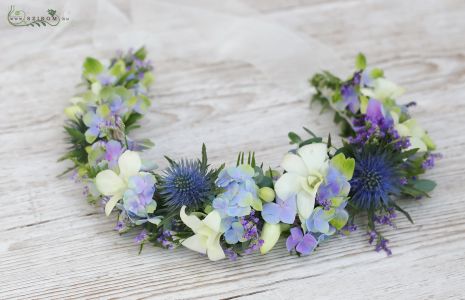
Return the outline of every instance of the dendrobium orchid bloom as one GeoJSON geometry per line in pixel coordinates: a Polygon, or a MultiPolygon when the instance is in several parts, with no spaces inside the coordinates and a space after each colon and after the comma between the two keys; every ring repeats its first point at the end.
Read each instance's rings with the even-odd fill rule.
{"type": "Polygon", "coordinates": [[[220,244],[220,238],[223,233],[221,229],[221,218],[220,213],[216,210],[214,210],[207,215],[202,221],[196,216],[192,214],[188,216],[185,211],[187,206],[183,206],[180,211],[180,217],[184,224],[190,228],[196,234],[182,241],[182,245],[192,250],[203,254],[207,254],[209,259],[213,261],[221,260],[226,257],[224,252],[220,244]]]}
{"type": "Polygon", "coordinates": [[[327,152],[327,145],[323,143],[313,143],[315,144],[306,145],[297,150],[297,154],[287,153],[280,166],[287,171],[277,181],[275,185],[276,196],[281,199],[291,199],[293,195],[297,195],[297,207],[298,213],[301,219],[307,219],[312,213],[315,203],[315,199],[319,186],[323,181],[329,166],[329,160],[327,152]]]}
{"type": "Polygon", "coordinates": [[[136,152],[127,150],[118,158],[119,175],[112,170],[107,169],[98,173],[96,177],[96,185],[98,190],[105,196],[109,196],[110,200],[106,203],[105,210],[106,215],[108,216],[116,205],[123,197],[123,195],[128,188],[128,183],[131,176],[148,174],[145,172],[140,172],[142,164],[139,154],[136,152]]]}
{"type": "Polygon", "coordinates": [[[399,124],[399,116],[396,112],[391,112],[391,115],[394,121],[394,126],[397,131],[401,137],[409,137],[410,145],[409,149],[413,149],[418,148],[420,152],[425,152],[429,150],[435,150],[435,144],[423,128],[419,126],[416,120],[411,118],[399,124]]]}
{"type": "Polygon", "coordinates": [[[375,79],[370,83],[370,87],[361,89],[361,93],[366,96],[372,98],[379,100],[382,102],[389,99],[395,99],[403,94],[404,94],[405,90],[401,87],[394,83],[384,78],[380,77],[375,79]]]}

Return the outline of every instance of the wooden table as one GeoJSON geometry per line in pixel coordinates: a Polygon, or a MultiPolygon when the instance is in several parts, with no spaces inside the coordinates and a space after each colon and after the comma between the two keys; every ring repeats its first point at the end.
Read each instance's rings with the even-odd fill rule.
{"type": "MultiPolygon", "coordinates": [[[[153,7],[119,1],[113,3],[41,1],[16,6],[39,12],[55,6],[72,14],[69,23],[55,27],[37,28],[12,27],[5,22],[1,24],[0,126],[0,299],[102,298],[232,299],[465,299],[465,293],[465,187],[465,1],[358,1],[255,0],[239,3],[198,2],[201,9],[239,14],[237,7],[244,6],[260,18],[301,36],[303,40],[313,38],[323,43],[341,59],[341,68],[350,69],[358,51],[364,52],[372,65],[384,68],[388,77],[405,87],[409,92],[401,100],[418,102],[412,113],[430,132],[444,157],[427,177],[437,181],[438,185],[431,198],[401,202],[416,221],[412,226],[403,216],[397,219],[397,230],[383,229],[395,254],[390,257],[375,252],[368,243],[363,220],[359,221],[360,229],[349,237],[333,237],[309,257],[289,256],[282,240],[267,256],[251,255],[232,261],[211,262],[186,248],[168,252],[148,245],[139,256],[133,233],[119,237],[113,229],[115,218],[106,218],[98,207],[89,206],[81,194],[81,186],[68,179],[55,178],[67,165],[55,162],[65,150],[62,113],[78,82],[83,58],[89,55],[107,59],[114,51],[111,40],[121,37],[121,19],[136,23],[141,13],[156,13],[153,7]],[[117,31],[106,39],[97,39],[98,31],[112,29],[117,31]],[[115,13],[122,18],[105,18],[115,13]]],[[[150,55],[155,62],[157,82],[151,95],[155,103],[135,136],[152,138],[157,146],[144,155],[159,162],[160,169],[167,165],[162,155],[167,154],[174,158],[199,156],[202,141],[206,143],[212,163],[232,163],[239,151],[255,150],[258,159],[276,167],[288,148],[287,131],[302,132],[301,127],[305,125],[321,135],[338,134],[329,114],[319,114],[319,107],[309,108],[308,93],[297,94],[286,91],[252,63],[235,59],[201,63],[186,56],[159,56],[151,45],[171,35],[145,36],[150,55]]],[[[172,28],[186,26],[173,13],[169,18],[172,28]]],[[[186,50],[200,44],[185,43],[186,50]]],[[[4,3],[2,11],[6,14],[9,3],[4,3]]]]}

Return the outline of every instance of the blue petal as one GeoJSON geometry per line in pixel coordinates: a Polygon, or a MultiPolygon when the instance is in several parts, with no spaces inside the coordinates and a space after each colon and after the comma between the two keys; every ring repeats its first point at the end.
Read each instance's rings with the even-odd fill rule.
{"type": "Polygon", "coordinates": [[[279,205],[275,203],[268,203],[263,206],[262,215],[263,219],[268,223],[273,224],[278,224],[280,220],[280,217],[281,209],[279,205]]]}

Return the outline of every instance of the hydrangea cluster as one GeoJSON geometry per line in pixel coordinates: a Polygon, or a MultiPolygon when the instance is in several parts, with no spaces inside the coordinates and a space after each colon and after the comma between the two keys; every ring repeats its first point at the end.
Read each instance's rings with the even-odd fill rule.
{"type": "Polygon", "coordinates": [[[291,131],[288,136],[295,147],[285,154],[277,171],[256,162],[255,153],[240,153],[234,166],[213,168],[208,162],[206,148],[203,144],[201,158],[176,160],[166,157],[169,166],[160,172],[154,163],[141,158],[141,152],[152,145],[149,140],[133,140],[128,137],[131,130],[139,127],[138,122],[151,105],[148,92],[153,79],[151,62],[146,59],[145,48],[132,52],[120,53],[106,66],[96,59],[87,58],[84,63],[83,79],[86,90],[72,99],[72,105],[64,110],[68,118],[65,128],[71,148],[62,158],[72,161],[72,178],[85,184],[84,191],[89,201],[102,204],[107,216],[113,213],[117,215],[115,230],[122,233],[135,229],[138,233],[134,240],[141,248],[147,243],[167,249],[173,249],[182,246],[206,256],[213,261],[229,258],[234,261],[240,256],[258,252],[264,254],[272,250],[282,236],[285,240],[287,250],[300,256],[310,254],[324,241],[339,233],[346,235],[356,229],[352,219],[358,212],[367,211],[369,243],[375,243],[377,252],[383,250],[390,254],[388,243],[374,225],[386,225],[395,227],[394,220],[399,212],[406,213],[392,200],[395,195],[423,196],[434,188],[433,182],[419,178],[420,174],[433,167],[439,155],[431,152],[435,147],[427,134],[408,113],[407,106],[398,106],[393,99],[401,94],[401,89],[385,79],[381,70],[366,71],[365,66],[359,68],[349,80],[343,81],[328,73],[316,75],[312,81],[317,90],[315,98],[336,111],[336,119],[344,125],[345,146],[338,148],[331,144],[331,137],[324,139],[303,128],[312,136],[306,140],[291,131]]]}
{"type": "Polygon", "coordinates": [[[402,105],[397,104],[396,99],[404,93],[403,89],[394,83],[386,79],[382,70],[377,68],[367,69],[364,55],[359,54],[356,60],[356,71],[349,79],[344,81],[327,72],[314,75],[310,82],[316,90],[313,100],[321,103],[335,112],[335,120],[342,126],[342,133],[346,140],[346,145],[339,151],[355,159],[356,163],[353,177],[350,181],[351,187],[349,204],[351,204],[351,216],[363,211],[368,211],[368,229],[371,244],[376,239],[376,250],[384,250],[389,254],[391,253],[387,246],[387,242],[377,230],[375,225],[393,225],[391,221],[397,210],[405,214],[410,220],[410,216],[395,203],[395,196],[417,198],[428,195],[435,187],[435,183],[429,180],[419,178],[419,176],[432,167],[439,154],[432,153],[435,149],[435,145],[427,133],[410,114],[409,108],[416,103],[412,102],[402,105]],[[392,216],[380,218],[379,215],[392,216]]]}

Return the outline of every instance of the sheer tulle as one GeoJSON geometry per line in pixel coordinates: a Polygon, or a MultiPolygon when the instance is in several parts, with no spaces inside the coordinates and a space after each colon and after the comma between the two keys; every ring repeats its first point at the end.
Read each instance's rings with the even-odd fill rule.
{"type": "Polygon", "coordinates": [[[333,70],[342,68],[342,64],[332,50],[317,40],[300,34],[291,28],[281,25],[262,15],[238,1],[218,1],[210,0],[196,1],[194,6],[191,1],[153,1],[145,0],[116,5],[109,1],[99,1],[93,33],[93,42],[97,48],[123,48],[147,45],[155,60],[174,58],[203,62],[212,62],[232,60],[246,62],[257,68],[274,83],[283,88],[296,97],[306,95],[310,90],[307,80],[310,75],[324,68],[333,70]]]}
{"type": "MultiPolygon", "coordinates": [[[[53,51],[68,51],[71,58],[75,47],[93,48],[83,51],[100,57],[113,54],[116,49],[136,48],[145,45],[155,63],[160,60],[177,58],[198,62],[241,61],[253,65],[274,83],[286,90],[293,96],[298,97],[308,94],[310,90],[307,80],[310,75],[322,69],[343,71],[343,65],[333,50],[316,39],[298,31],[298,27],[293,20],[288,20],[282,14],[278,17],[268,16],[256,11],[240,1],[201,0],[197,1],[177,0],[97,1],[84,0],[55,3],[56,8],[60,14],[70,18],[70,22],[62,22],[59,26],[42,28],[38,30],[23,30],[19,37],[16,30],[5,31],[5,40],[14,39],[17,45],[4,50],[2,60],[8,64],[4,68],[13,65],[27,54],[53,55],[53,51]],[[76,30],[82,38],[82,44],[76,46],[76,40],[68,40],[68,36],[76,36],[76,30]]],[[[46,1],[26,4],[30,11],[42,11],[46,1]]]]}

